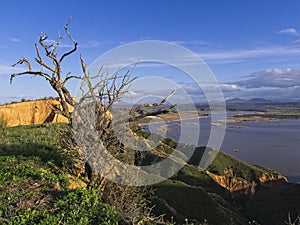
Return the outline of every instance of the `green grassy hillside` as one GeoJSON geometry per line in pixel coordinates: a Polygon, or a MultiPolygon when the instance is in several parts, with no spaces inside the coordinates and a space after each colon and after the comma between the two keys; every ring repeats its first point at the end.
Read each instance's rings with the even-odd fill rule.
{"type": "MultiPolygon", "coordinates": [[[[34,126],[21,126],[6,129],[0,138],[0,224],[118,224],[122,215],[111,206],[101,202],[98,190],[86,189],[86,179],[83,174],[75,176],[70,173],[70,167],[72,163],[72,158],[64,152],[58,130],[64,128],[65,124],[47,124],[34,126]]],[[[179,224],[225,224],[247,224],[254,220],[263,225],[269,225],[283,224],[289,213],[295,218],[300,212],[300,185],[283,183],[273,187],[260,185],[259,178],[264,173],[277,173],[261,167],[247,164],[220,152],[207,171],[200,172],[196,165],[199,160],[199,156],[203,155],[204,148],[197,148],[189,164],[183,167],[176,175],[165,181],[152,186],[154,196],[149,204],[153,207],[153,213],[157,216],[164,214],[164,221],[179,224]],[[234,176],[238,179],[249,183],[253,181],[258,183],[255,195],[250,195],[242,191],[232,193],[218,184],[207,172],[220,176],[225,176],[225,168],[231,168],[234,172],[234,176]]],[[[164,158],[166,153],[170,153],[177,144],[169,139],[165,139],[162,144],[157,147],[155,154],[149,154],[141,160],[135,160],[140,164],[156,162],[164,158]]],[[[148,135],[136,127],[137,134],[144,136],[148,135]]]]}
{"type": "Polygon", "coordinates": [[[6,129],[6,134],[1,136],[0,141],[0,224],[21,224],[19,225],[39,224],[117,224],[119,216],[111,206],[101,203],[98,198],[99,194],[97,190],[88,190],[84,188],[84,182],[79,178],[70,175],[66,167],[69,159],[62,154],[60,147],[57,130],[63,124],[32,126],[23,126],[6,129]],[[77,189],[73,188],[76,183],[77,189]]]}

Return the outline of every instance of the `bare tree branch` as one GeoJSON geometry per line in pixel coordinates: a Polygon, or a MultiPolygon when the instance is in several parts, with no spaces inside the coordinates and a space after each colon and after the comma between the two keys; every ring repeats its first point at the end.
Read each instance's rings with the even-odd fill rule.
{"type": "Polygon", "coordinates": [[[36,54],[37,52],[37,58],[35,58],[35,61],[42,66],[46,68],[54,73],[55,73],[55,69],[48,65],[49,64],[44,63],[44,62],[41,56],[38,48],[38,44],[35,44],[36,54]]]}
{"type": "Polygon", "coordinates": [[[32,75],[39,76],[41,76],[47,79],[45,80],[51,80],[51,78],[48,74],[41,71],[33,71],[32,68],[31,64],[29,60],[24,58],[20,58],[22,59],[19,59],[16,63],[11,66],[14,67],[19,64],[20,64],[20,65],[24,63],[28,68],[28,70],[24,72],[16,73],[12,74],[10,78],[10,83],[12,83],[14,77],[15,77],[27,74],[32,75]]]}
{"type": "Polygon", "coordinates": [[[160,106],[166,103],[166,102],[171,96],[175,94],[175,92],[179,89],[175,88],[177,89],[172,90],[169,95],[165,97],[162,101],[155,103],[150,104],[148,103],[143,104],[139,105],[136,107],[131,109],[131,113],[134,112],[135,112],[142,108],[147,107],[155,107],[160,106]]]}
{"type": "Polygon", "coordinates": [[[17,62],[12,65],[12,67],[14,67],[19,64],[20,64],[20,65],[24,63],[25,65],[26,63],[26,67],[27,66],[29,71],[32,71],[32,67],[30,61],[29,60],[25,58],[22,58],[17,61],[17,62]]]}
{"type": "Polygon", "coordinates": [[[71,75],[73,76],[68,75],[70,74],[69,72],[63,82],[64,85],[68,80],[73,79],[82,79],[82,77],[80,76],[71,75]]]}
{"type": "Polygon", "coordinates": [[[66,82],[72,79],[80,79],[80,76],[70,75],[70,73],[64,74],[63,73],[61,68],[61,64],[65,57],[73,53],[77,50],[77,42],[73,38],[69,32],[68,27],[70,23],[70,18],[64,27],[64,29],[69,39],[73,44],[73,48],[69,51],[62,54],[60,58],[58,58],[58,51],[61,44],[63,38],[59,32],[57,41],[53,43],[48,41],[48,37],[47,33],[40,33],[38,44],[35,44],[36,55],[35,62],[42,68],[39,70],[34,70],[29,60],[24,58],[19,59],[13,66],[24,64],[29,68],[23,72],[11,74],[10,81],[12,84],[13,78],[18,76],[25,75],[31,75],[43,77],[47,80],[58,95],[61,103],[62,107],[61,111],[64,116],[71,119],[71,114],[69,105],[72,106],[74,105],[74,101],[69,91],[65,86],[66,82]],[[44,59],[44,58],[52,60],[53,66],[49,65],[44,59]],[[39,45],[43,49],[45,53],[45,57],[43,57],[39,49],[39,45]]]}
{"type": "Polygon", "coordinates": [[[74,40],[70,33],[68,29],[68,27],[70,23],[71,18],[70,17],[68,21],[65,25],[64,28],[66,33],[69,38],[73,43],[74,45],[73,49],[68,52],[67,52],[61,56],[60,60],[59,58],[59,63],[61,63],[65,57],[71,54],[77,50],[78,43],[74,40]]]}
{"type": "Polygon", "coordinates": [[[13,78],[18,76],[25,75],[25,74],[30,75],[41,76],[47,79],[47,80],[51,80],[51,79],[48,74],[44,73],[40,71],[41,72],[37,71],[24,71],[26,72],[16,73],[12,74],[10,78],[10,83],[12,83],[13,78]]]}
{"type": "Polygon", "coordinates": [[[172,90],[169,95],[166,96],[162,101],[153,103],[149,103],[141,104],[135,107],[130,110],[130,114],[131,116],[130,121],[135,121],[139,119],[141,119],[147,116],[154,116],[167,113],[171,111],[176,105],[172,105],[166,108],[162,108],[154,109],[153,110],[148,112],[138,113],[139,110],[143,108],[153,108],[164,105],[170,97],[172,97],[178,89],[179,88],[176,88],[172,90]],[[135,114],[139,113],[138,114],[138,115],[135,114]]]}
{"type": "Polygon", "coordinates": [[[52,54],[56,56],[55,57],[57,56],[57,50],[60,45],[60,44],[63,39],[62,35],[61,37],[59,30],[58,33],[58,39],[54,46],[53,47],[52,54]]]}

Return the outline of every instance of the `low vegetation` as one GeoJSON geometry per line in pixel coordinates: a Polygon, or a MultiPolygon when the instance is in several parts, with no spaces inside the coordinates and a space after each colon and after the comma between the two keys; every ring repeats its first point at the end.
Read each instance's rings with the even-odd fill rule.
{"type": "Polygon", "coordinates": [[[68,159],[64,157],[59,148],[58,138],[56,130],[64,124],[59,124],[55,125],[25,126],[9,128],[6,135],[0,137],[0,224],[91,224],[117,224],[119,217],[114,207],[101,202],[99,198],[99,194],[97,190],[90,190],[86,189],[84,183],[80,177],[73,177],[64,165],[68,165],[68,159]]]}
{"type": "Polygon", "coordinates": [[[3,116],[0,116],[0,133],[2,136],[5,132],[7,128],[7,122],[3,116]]]}
{"type": "MultiPolygon", "coordinates": [[[[288,184],[265,186],[259,183],[259,177],[264,173],[276,173],[261,167],[246,164],[220,152],[212,165],[208,168],[208,172],[224,177],[224,168],[233,168],[235,176],[246,181],[256,181],[258,184],[255,195],[249,195],[245,191],[231,192],[219,185],[206,171],[201,172],[194,164],[198,161],[195,155],[200,154],[203,148],[199,148],[188,164],[174,176],[163,182],[154,185],[149,189],[132,189],[107,183],[106,189],[92,188],[87,188],[88,178],[84,172],[74,174],[71,169],[74,162],[72,157],[65,152],[60,137],[60,131],[66,128],[67,124],[45,124],[32,126],[21,126],[6,129],[6,134],[0,136],[0,224],[135,224],[142,222],[148,224],[174,224],[227,224],[251,224],[282,224],[282,221],[286,221],[289,214],[292,222],[299,216],[299,203],[300,189],[298,184],[288,184]],[[142,203],[136,208],[132,207],[137,201],[142,203]]],[[[172,139],[165,139],[158,150],[168,152],[177,145],[172,139]]],[[[153,155],[143,158],[148,163],[161,160],[164,156],[153,155]]],[[[135,126],[135,131],[140,135],[145,136],[149,135],[135,126]]],[[[297,220],[291,224],[297,224],[297,220]]]]}

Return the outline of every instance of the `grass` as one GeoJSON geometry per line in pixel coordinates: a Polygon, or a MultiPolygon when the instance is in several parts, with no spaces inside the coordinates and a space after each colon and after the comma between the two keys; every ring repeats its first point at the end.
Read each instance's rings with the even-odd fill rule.
{"type": "MultiPolygon", "coordinates": [[[[69,173],[70,158],[64,153],[58,130],[64,128],[66,124],[44,124],[42,125],[13,127],[5,129],[5,134],[0,136],[0,224],[39,224],[43,225],[66,224],[118,224],[120,216],[113,207],[102,203],[99,198],[99,192],[93,189],[88,190],[83,187],[84,180],[81,176],[75,177],[69,173]],[[82,187],[73,189],[71,184],[75,182],[79,185],[75,187],[82,187]]],[[[175,175],[168,180],[153,186],[156,197],[152,203],[155,203],[154,214],[159,215],[163,213],[170,224],[199,224],[242,224],[232,222],[231,218],[235,210],[233,206],[233,196],[225,189],[221,187],[204,172],[200,172],[195,165],[199,163],[199,159],[203,154],[203,148],[198,148],[188,164],[175,175]]],[[[299,185],[285,185],[281,187],[260,188],[255,196],[250,197],[239,206],[243,215],[236,213],[234,218],[240,218],[244,216],[250,220],[255,220],[262,224],[276,224],[276,220],[283,223],[290,211],[293,218],[300,213],[299,185]]],[[[208,167],[208,171],[224,176],[224,167],[232,167],[238,177],[248,180],[257,180],[262,173],[274,173],[274,171],[258,166],[247,164],[223,153],[219,152],[213,163],[208,167]]],[[[158,150],[164,153],[160,156],[150,155],[145,158],[146,163],[160,161],[165,153],[169,153],[178,144],[170,139],[164,139],[158,150]]],[[[145,137],[149,135],[136,127],[136,132],[145,137]]]]}
{"type": "Polygon", "coordinates": [[[118,224],[119,217],[112,206],[101,203],[99,199],[99,194],[97,190],[89,190],[81,188],[71,189],[70,183],[76,181],[69,173],[66,167],[68,160],[62,153],[57,130],[65,126],[64,124],[47,124],[49,125],[27,126],[14,127],[7,129],[6,134],[0,137],[0,224],[27,224],[55,225],[60,224],[87,224],[118,224]]]}
{"type": "Polygon", "coordinates": [[[265,112],[265,114],[270,115],[300,115],[300,111],[299,108],[291,107],[285,106],[287,107],[275,107],[271,108],[273,107],[268,108],[265,112]]]}
{"type": "Polygon", "coordinates": [[[191,221],[195,220],[199,221],[203,221],[207,220],[211,224],[224,224],[223,218],[215,213],[217,209],[216,205],[208,195],[206,191],[199,187],[190,186],[182,182],[174,180],[167,180],[158,184],[154,185],[155,190],[156,188],[155,194],[160,198],[165,200],[170,207],[174,208],[177,212],[177,216],[161,204],[157,203],[157,205],[155,209],[157,214],[166,214],[166,218],[170,218],[174,217],[178,223],[183,224],[186,217],[191,221]]]}
{"type": "Polygon", "coordinates": [[[264,173],[276,173],[275,171],[262,167],[254,165],[249,164],[241,161],[234,158],[229,155],[219,152],[212,164],[208,167],[208,170],[216,174],[220,175],[224,175],[224,168],[227,167],[233,168],[234,172],[235,172],[236,176],[244,179],[248,181],[258,181],[260,176],[264,173]]]}
{"type": "Polygon", "coordinates": [[[261,189],[256,195],[251,198],[247,205],[245,209],[246,214],[248,218],[253,218],[261,224],[272,225],[280,225],[285,223],[282,221],[286,221],[287,215],[289,215],[293,218],[296,218],[300,213],[300,190],[299,185],[295,184],[287,184],[287,185],[261,189]]]}
{"type": "Polygon", "coordinates": [[[18,156],[0,156],[0,224],[7,224],[71,224],[117,224],[118,220],[118,216],[114,211],[113,207],[103,204],[99,200],[99,195],[96,190],[76,189],[73,190],[69,188],[69,179],[66,173],[55,171],[55,166],[51,161],[41,166],[43,163],[40,157],[34,156],[30,157],[18,156]]]}
{"type": "Polygon", "coordinates": [[[174,176],[171,179],[177,180],[192,186],[198,187],[202,187],[204,189],[208,192],[213,192],[221,194],[224,196],[228,194],[227,190],[226,190],[220,186],[208,175],[204,172],[199,171],[199,170],[196,166],[186,165],[185,167],[174,176]]]}
{"type": "Polygon", "coordinates": [[[59,151],[61,149],[61,145],[59,139],[58,129],[62,128],[66,124],[42,124],[44,125],[28,126],[23,126],[13,127],[6,130],[6,135],[2,135],[0,138],[0,155],[29,156],[37,156],[45,163],[51,160],[58,166],[62,166],[64,160],[63,160],[62,156],[59,151]]]}

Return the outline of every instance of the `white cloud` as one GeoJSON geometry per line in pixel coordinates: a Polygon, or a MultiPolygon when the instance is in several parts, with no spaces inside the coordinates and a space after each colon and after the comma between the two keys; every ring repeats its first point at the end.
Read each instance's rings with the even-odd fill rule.
{"type": "Polygon", "coordinates": [[[176,40],[174,41],[170,41],[173,43],[180,45],[195,45],[210,46],[215,46],[215,44],[212,44],[212,43],[201,40],[176,40]]]}
{"type": "Polygon", "coordinates": [[[300,87],[300,70],[288,68],[274,68],[265,70],[261,71],[258,71],[247,76],[244,77],[246,78],[229,84],[233,85],[231,88],[236,88],[236,91],[225,91],[223,83],[222,89],[226,98],[235,98],[237,97],[246,99],[257,98],[261,98],[273,100],[288,101],[299,101],[300,99],[299,95],[300,87]]]}
{"type": "Polygon", "coordinates": [[[6,75],[19,72],[23,71],[23,69],[21,68],[13,67],[5,65],[0,65],[0,75],[6,75]]]}
{"type": "MultiPolygon", "coordinates": [[[[293,48],[289,46],[274,46],[270,47],[251,49],[225,50],[223,51],[198,52],[198,56],[203,60],[208,63],[221,64],[238,63],[243,62],[250,59],[259,59],[263,58],[272,59],[274,62],[280,58],[280,61],[287,59],[295,58],[300,57],[300,48],[294,46],[293,48]]],[[[199,58],[193,54],[186,54],[188,55],[174,56],[175,59],[169,58],[173,65],[182,66],[192,66],[199,65],[199,58]]],[[[132,57],[122,63],[109,66],[112,68],[121,68],[127,65],[127,61],[134,62],[138,62],[138,68],[143,67],[169,67],[166,64],[157,62],[145,62],[137,57],[132,57]]]]}
{"type": "MultiPolygon", "coordinates": [[[[91,40],[87,42],[82,44],[79,43],[79,47],[82,48],[89,48],[98,47],[100,44],[101,43],[95,40],[91,40]]],[[[75,46],[71,43],[73,42],[69,43],[61,42],[59,46],[59,47],[66,48],[71,48],[75,46]]],[[[46,39],[44,42],[49,45],[55,45],[57,42],[57,40],[50,39],[46,39]]]]}
{"type": "MultiPolygon", "coordinates": [[[[47,39],[43,42],[49,45],[55,45],[57,42],[57,40],[49,39],[47,39]]],[[[60,47],[65,48],[69,48],[73,47],[73,44],[68,44],[61,42],[59,46],[60,47]]]]}
{"type": "Polygon", "coordinates": [[[99,46],[99,42],[95,40],[92,40],[88,42],[88,46],[89,45],[92,47],[98,47],[99,46]]]}
{"type": "Polygon", "coordinates": [[[300,70],[291,69],[289,68],[284,69],[280,69],[274,68],[276,69],[270,69],[256,72],[247,76],[247,79],[236,82],[234,84],[247,88],[251,89],[252,88],[259,88],[263,87],[276,88],[290,88],[300,86],[300,70]]]}
{"type": "Polygon", "coordinates": [[[86,43],[80,44],[79,43],[79,47],[82,48],[94,48],[99,46],[100,44],[101,43],[95,40],[91,40],[86,43]]]}
{"type": "Polygon", "coordinates": [[[221,63],[228,63],[228,61],[237,60],[256,58],[271,56],[281,56],[279,57],[285,56],[300,55],[300,49],[298,48],[293,48],[285,46],[274,46],[276,47],[271,47],[252,49],[246,49],[223,51],[214,52],[198,53],[200,57],[204,59],[204,60],[213,61],[221,63]]]}
{"type": "Polygon", "coordinates": [[[282,34],[287,34],[291,35],[298,36],[300,35],[295,28],[291,28],[287,29],[284,29],[277,32],[277,33],[282,34]]]}
{"type": "Polygon", "coordinates": [[[231,95],[226,95],[227,98],[233,98],[237,97],[247,99],[258,98],[262,98],[270,100],[277,100],[289,102],[292,101],[299,101],[300,99],[299,95],[300,91],[300,87],[298,85],[297,87],[279,88],[260,88],[244,89],[239,92],[236,92],[235,95],[229,94],[231,95]]]}
{"type": "Polygon", "coordinates": [[[222,89],[223,92],[230,92],[239,90],[239,87],[235,84],[228,84],[224,83],[220,85],[222,89]]]}
{"type": "Polygon", "coordinates": [[[11,37],[12,38],[9,38],[10,41],[15,42],[21,42],[21,40],[20,39],[11,37]]]}
{"type": "Polygon", "coordinates": [[[139,40],[141,41],[145,40],[149,40],[151,38],[147,36],[144,37],[140,37],[139,40]]]}
{"type": "Polygon", "coordinates": [[[300,39],[298,39],[292,42],[292,43],[296,45],[299,45],[300,47],[300,39]]]}

